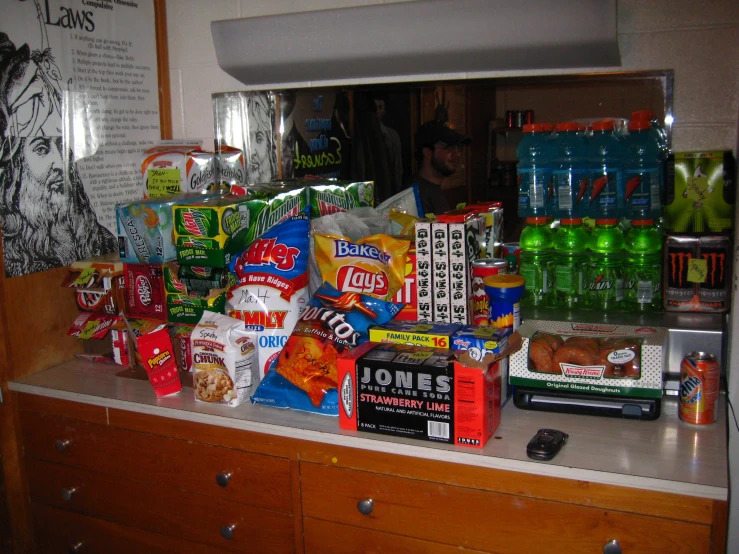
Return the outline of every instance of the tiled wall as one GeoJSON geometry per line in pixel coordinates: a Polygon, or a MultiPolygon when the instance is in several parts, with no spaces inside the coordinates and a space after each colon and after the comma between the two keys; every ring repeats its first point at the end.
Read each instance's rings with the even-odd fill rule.
{"type": "MultiPolygon", "coordinates": [[[[618,27],[622,66],[613,70],[650,70],[673,69],[675,73],[673,149],[678,151],[702,149],[737,149],[739,121],[739,0],[618,0],[618,27]]],[[[211,93],[247,89],[218,68],[210,30],[210,21],[214,20],[277,14],[296,11],[296,4],[301,11],[384,3],[376,0],[303,0],[297,3],[292,0],[168,0],[167,5],[173,128],[174,138],[189,137],[203,139],[207,145],[213,139],[211,93]]],[[[739,488],[739,433],[732,425],[730,451],[735,499],[739,488]]],[[[728,552],[739,551],[739,502],[732,502],[728,552]]],[[[739,344],[739,304],[735,302],[730,335],[732,344],[739,344]]],[[[739,404],[739,371],[730,376],[730,396],[739,404]]],[[[477,77],[511,76],[512,71],[473,75],[477,77]]],[[[737,352],[729,356],[732,366],[739,364],[739,348],[734,348],[737,352]]],[[[461,75],[430,76],[436,78],[465,78],[461,75]]],[[[296,86],[308,86],[312,83],[289,83],[296,86]]]]}

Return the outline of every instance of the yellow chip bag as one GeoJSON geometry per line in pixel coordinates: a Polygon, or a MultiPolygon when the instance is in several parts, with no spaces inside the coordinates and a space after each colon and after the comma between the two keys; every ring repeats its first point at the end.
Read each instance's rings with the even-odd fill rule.
{"type": "Polygon", "coordinates": [[[383,234],[378,234],[353,242],[344,236],[315,233],[314,238],[314,249],[316,261],[321,273],[322,281],[327,282],[341,292],[354,292],[380,299],[390,301],[403,284],[405,277],[405,258],[411,241],[399,239],[383,234]]]}

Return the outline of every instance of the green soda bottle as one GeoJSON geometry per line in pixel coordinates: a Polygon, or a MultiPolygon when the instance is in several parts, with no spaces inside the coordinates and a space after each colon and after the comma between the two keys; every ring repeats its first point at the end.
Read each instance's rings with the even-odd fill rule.
{"type": "Polygon", "coordinates": [[[555,276],[554,293],[554,305],[558,307],[572,308],[585,306],[585,267],[588,260],[588,249],[589,234],[583,226],[581,218],[561,219],[559,228],[554,237],[554,272],[555,276]]]}
{"type": "Polygon", "coordinates": [[[622,308],[624,293],[623,266],[623,257],[624,237],[616,218],[608,219],[597,219],[589,242],[590,258],[586,270],[587,296],[587,305],[591,308],[599,310],[616,310],[622,308]]]}
{"type": "Polygon", "coordinates": [[[653,218],[643,220],[633,220],[631,229],[626,233],[625,242],[626,257],[625,272],[625,296],[624,307],[630,311],[660,311],[662,306],[661,280],[662,276],[662,234],[653,218]]]}
{"type": "Polygon", "coordinates": [[[519,274],[525,278],[525,291],[521,300],[521,306],[548,306],[552,305],[554,279],[553,254],[553,233],[550,227],[548,217],[530,217],[525,219],[526,225],[521,234],[519,241],[521,252],[519,274]]]}

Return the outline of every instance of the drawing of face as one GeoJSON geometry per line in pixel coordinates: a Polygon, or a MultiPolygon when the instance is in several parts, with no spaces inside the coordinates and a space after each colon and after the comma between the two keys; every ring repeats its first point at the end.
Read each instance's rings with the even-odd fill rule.
{"type": "Polygon", "coordinates": [[[22,148],[22,165],[20,187],[18,191],[20,197],[18,207],[31,223],[58,218],[61,213],[68,208],[71,197],[64,179],[64,162],[62,154],[62,138],[38,136],[26,139],[22,148]]]}
{"type": "Polygon", "coordinates": [[[270,106],[267,94],[253,94],[248,101],[249,155],[247,159],[247,169],[248,183],[263,183],[268,182],[273,178],[271,161],[272,151],[272,131],[270,106]]]}

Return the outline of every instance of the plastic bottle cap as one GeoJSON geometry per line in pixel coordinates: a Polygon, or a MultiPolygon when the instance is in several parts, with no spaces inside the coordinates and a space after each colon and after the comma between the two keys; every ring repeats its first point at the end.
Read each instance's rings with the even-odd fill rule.
{"type": "Polygon", "coordinates": [[[630,120],[645,120],[650,121],[655,118],[655,113],[651,110],[641,110],[639,111],[635,111],[631,113],[630,120]]]}
{"type": "Polygon", "coordinates": [[[564,218],[562,219],[561,220],[561,224],[568,225],[581,225],[582,223],[582,218],[564,218]]]}
{"type": "Polygon", "coordinates": [[[632,226],[650,225],[654,225],[656,220],[652,219],[644,219],[642,220],[632,220],[631,222],[632,226]]]}
{"type": "Polygon", "coordinates": [[[549,218],[544,216],[541,216],[537,217],[527,217],[524,221],[528,224],[543,224],[548,222],[549,218]]]}
{"type": "Polygon", "coordinates": [[[613,120],[602,120],[593,123],[592,126],[593,131],[613,131],[615,128],[613,120]]]}
{"type": "Polygon", "coordinates": [[[628,126],[628,131],[637,130],[643,130],[650,129],[651,125],[650,121],[646,120],[630,120],[628,126]]]}
{"type": "Polygon", "coordinates": [[[559,123],[555,125],[555,131],[578,131],[579,127],[578,123],[574,122],[565,122],[563,123],[559,123]]]}
{"type": "Polygon", "coordinates": [[[523,276],[514,274],[498,274],[494,275],[490,275],[484,278],[483,282],[486,286],[498,288],[511,288],[523,286],[525,284],[525,280],[523,276]]]}
{"type": "Polygon", "coordinates": [[[616,218],[606,218],[602,219],[596,219],[596,224],[599,225],[614,225],[618,223],[618,219],[616,218]]]}
{"type": "Polygon", "coordinates": [[[534,123],[532,124],[524,124],[521,130],[525,133],[534,132],[544,132],[551,131],[551,124],[541,123],[534,123]]]}

